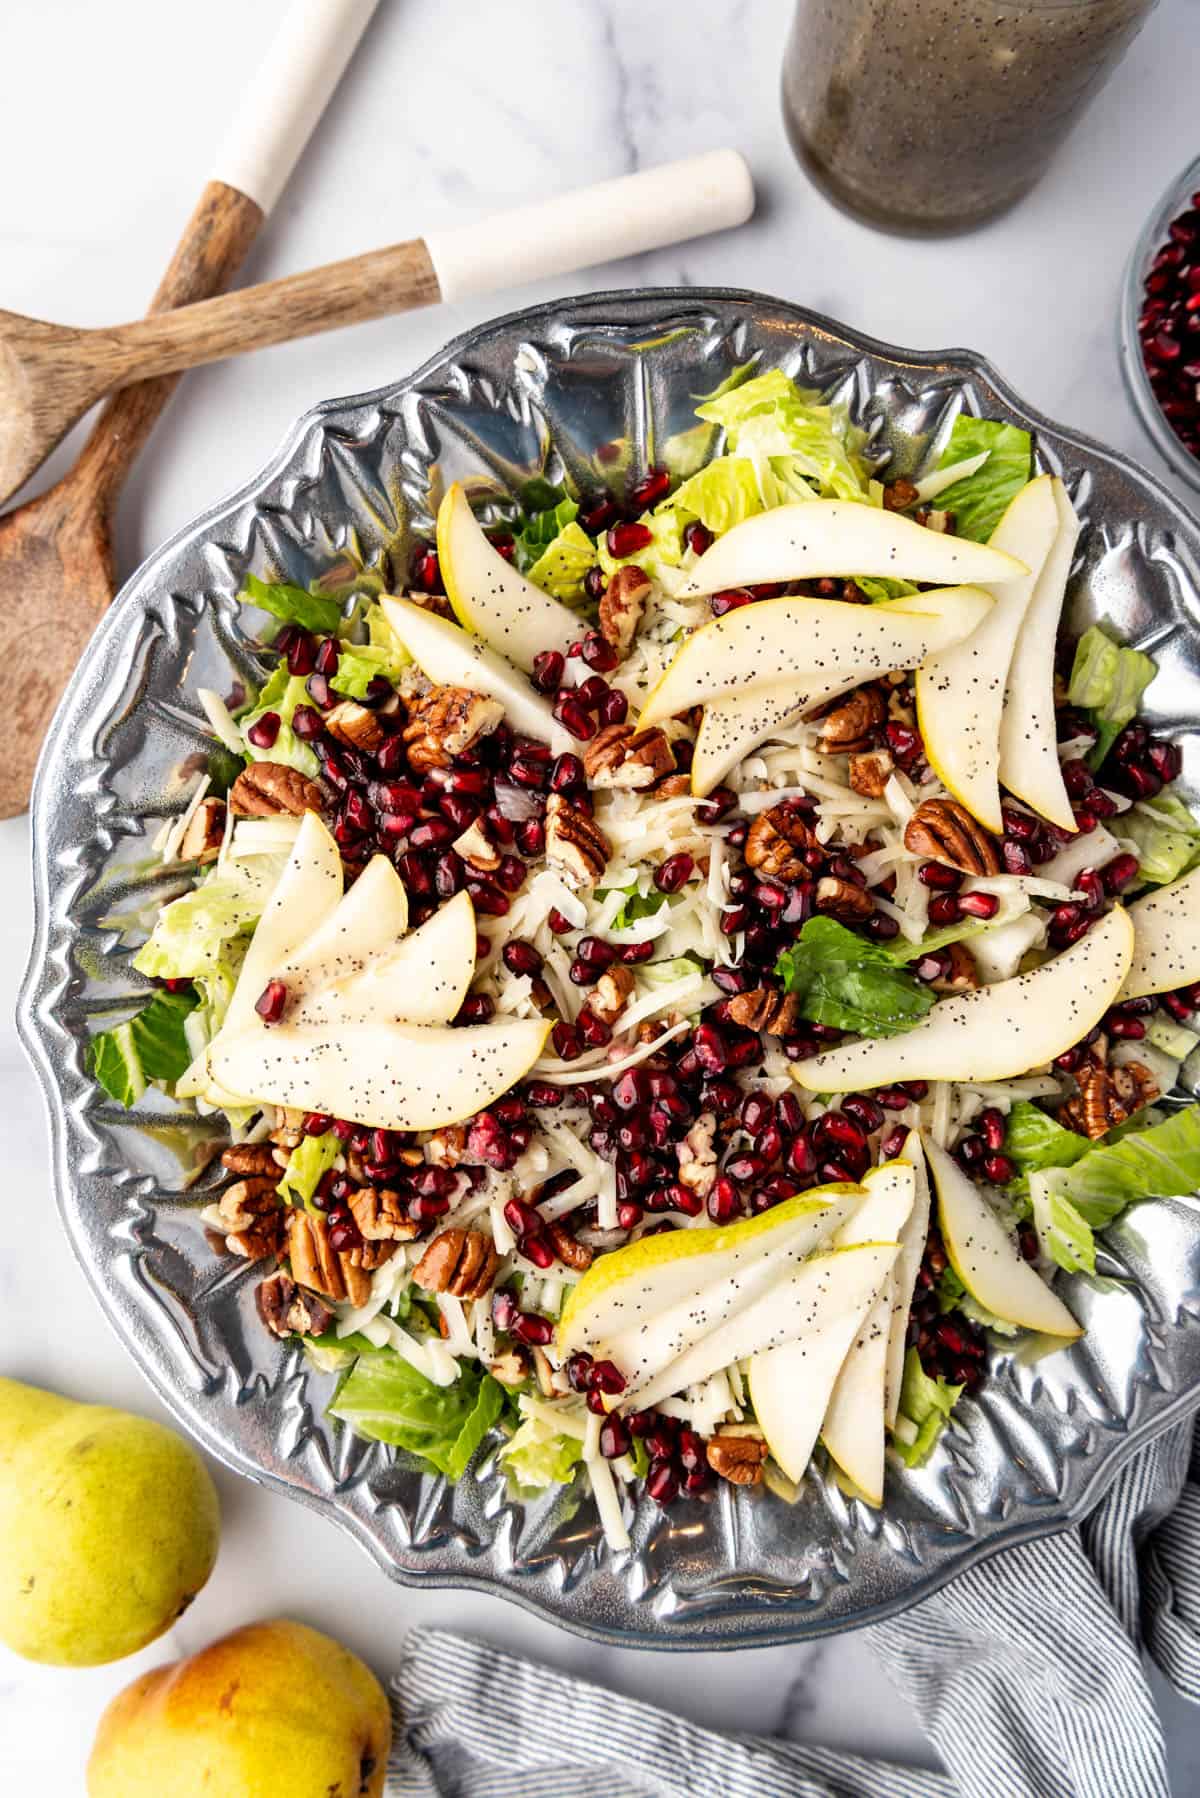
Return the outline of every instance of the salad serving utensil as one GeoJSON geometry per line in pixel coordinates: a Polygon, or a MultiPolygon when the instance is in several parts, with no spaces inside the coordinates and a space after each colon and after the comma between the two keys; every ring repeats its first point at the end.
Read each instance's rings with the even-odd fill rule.
{"type": "MultiPolygon", "coordinates": [[[[0,768],[0,818],[24,811],[46,725],[84,647],[117,589],[112,530],[123,485],[176,386],[180,363],[147,370],[106,404],[72,469],[50,489],[0,519],[0,705],[8,722],[7,750],[0,768]]],[[[332,95],[379,0],[294,0],[255,80],[251,96],[217,159],[218,176],[207,183],[150,305],[156,317],[223,291],[241,265],[332,95]]],[[[42,368],[0,348],[0,501],[22,484],[72,425],[116,383],[98,387],[88,396],[73,390],[62,366],[42,368]]],[[[43,346],[53,328],[22,320],[43,346]]]]}

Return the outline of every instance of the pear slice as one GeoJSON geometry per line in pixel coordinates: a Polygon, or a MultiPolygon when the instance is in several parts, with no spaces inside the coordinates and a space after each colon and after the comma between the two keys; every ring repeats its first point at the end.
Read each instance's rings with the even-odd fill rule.
{"type": "Polygon", "coordinates": [[[358,971],[321,985],[288,1012],[289,1021],[298,1025],[335,1029],[351,1024],[399,1022],[417,1025],[447,1024],[458,1014],[474,976],[476,961],[476,923],[473,905],[467,892],[460,892],[386,955],[375,955],[358,971]]]}
{"type": "Polygon", "coordinates": [[[1129,905],[1129,916],[1134,928],[1134,950],[1131,966],[1120,998],[1126,999],[1173,990],[1200,980],[1200,867],[1129,905]]]}
{"type": "Polygon", "coordinates": [[[1023,564],[998,545],[984,545],[930,530],[897,513],[853,501],[817,500],[778,507],[746,519],[722,536],[701,556],[678,591],[681,598],[705,595],[731,588],[828,576],[889,578],[936,585],[1001,582],[1023,574],[1023,564]]]}
{"type": "Polygon", "coordinates": [[[1056,640],[1067,585],[1081,526],[1062,481],[1055,476],[1050,483],[1058,520],[1058,531],[1037,579],[1017,638],[1004,696],[999,739],[999,779],[1006,788],[1043,817],[1067,831],[1077,827],[1062,776],[1057,741],[1053,681],[1056,640]]]}
{"type": "Polygon", "coordinates": [[[798,1084],[816,1093],[857,1091],[917,1078],[962,1081],[997,1080],[1024,1073],[1051,1061],[1081,1039],[1103,1016],[1120,991],[1133,957],[1134,931],[1128,912],[1115,906],[1079,942],[1033,971],[939,1001],[914,1029],[895,1037],[860,1040],[790,1065],[798,1084]]]}
{"type": "Polygon", "coordinates": [[[221,1031],[233,1033],[255,1020],[254,1008],[269,980],[276,977],[294,951],[326,922],[342,899],[343,876],[340,852],[330,832],[314,812],[304,813],[289,859],[253,933],[221,1031]]]}
{"type": "Polygon", "coordinates": [[[522,672],[479,638],[440,616],[400,597],[383,596],[380,602],[393,631],[427,677],[436,685],[464,688],[491,698],[502,704],[507,722],[519,733],[549,742],[555,727],[550,703],[533,688],[522,672]]]}
{"type": "Polygon", "coordinates": [[[408,926],[407,890],[395,869],[384,855],[375,855],[332,912],[274,972],[288,986],[290,1015],[296,1020],[300,1003],[314,990],[343,979],[366,967],[373,958],[395,948],[408,926]]]}
{"type": "Polygon", "coordinates": [[[872,1243],[815,1254],[779,1276],[756,1301],[733,1314],[728,1320],[708,1332],[643,1385],[622,1395],[622,1401],[646,1409],[738,1360],[767,1351],[799,1338],[818,1340],[828,1326],[847,1315],[858,1318],[879,1293],[898,1252],[895,1243],[872,1243]]]}
{"type": "Polygon", "coordinates": [[[928,658],[917,671],[915,690],[919,723],[929,763],[950,793],[992,831],[1002,830],[998,779],[1000,734],[1006,685],[1019,631],[1060,524],[1049,476],[1041,476],[1020,489],[992,534],[991,544],[1020,558],[1029,571],[992,588],[996,604],[972,636],[928,658]]]}
{"type": "Polygon", "coordinates": [[[611,1342],[617,1336],[655,1326],[669,1310],[756,1268],[772,1257],[795,1254],[803,1258],[827,1240],[863,1199],[863,1188],[840,1185],[810,1190],[761,1215],[726,1226],[694,1228],[648,1237],[600,1256],[570,1292],[558,1326],[558,1348],[563,1356],[611,1342]]]}
{"type": "MultiPolygon", "coordinates": [[[[915,667],[935,650],[969,635],[992,608],[993,600],[979,588],[957,588],[958,603],[927,614],[803,597],[767,600],[729,612],[696,630],[688,637],[646,700],[639,721],[639,729],[700,704],[742,695],[746,688],[793,680],[803,684],[854,676],[857,682],[894,670],[915,667]]],[[[911,603],[917,607],[924,596],[915,595],[911,603]]]]}
{"type": "Polygon", "coordinates": [[[531,672],[536,655],[554,649],[565,656],[587,626],[578,615],[531,583],[495,549],[475,517],[461,485],[455,482],[446,492],[437,515],[437,548],[440,567],[450,604],[460,624],[527,673],[531,672]]]}
{"type": "Polygon", "coordinates": [[[1004,1321],[1039,1332],[1075,1340],[1084,1332],[1075,1319],[1023,1255],[980,1191],[947,1152],[931,1140],[926,1141],[925,1150],[937,1194],[939,1226],[947,1255],[963,1286],[982,1306],[1004,1321]]]}
{"type": "Polygon", "coordinates": [[[265,1102],[322,1113],[368,1127],[400,1130],[433,1129],[469,1118],[498,1099],[528,1071],[540,1054],[551,1027],[539,1019],[500,1021],[460,1028],[426,1027],[393,1023],[351,1023],[331,1029],[282,1024],[222,1033],[210,1048],[212,1072],[222,1085],[265,1102]]]}
{"type": "MultiPolygon", "coordinates": [[[[757,685],[746,694],[706,704],[697,735],[691,769],[692,791],[697,798],[707,796],[742,759],[779,732],[790,729],[806,715],[870,678],[872,669],[848,671],[842,676],[757,685]]],[[[946,588],[879,603],[879,611],[912,611],[919,605],[922,617],[944,617],[949,628],[954,629],[962,588],[946,588]]]]}
{"type": "MultiPolygon", "coordinates": [[[[831,1399],[845,1383],[844,1424],[835,1418],[834,1431],[839,1447],[849,1436],[849,1421],[865,1396],[868,1412],[872,1401],[869,1385],[864,1392],[863,1361],[853,1346],[882,1302],[890,1303],[890,1274],[879,1296],[865,1313],[848,1313],[830,1324],[818,1340],[807,1336],[752,1357],[747,1381],[757,1420],[763,1430],[771,1454],[791,1480],[801,1479],[824,1419],[828,1433],[831,1399]]],[[[895,1240],[912,1206],[916,1186],[912,1168],[899,1161],[869,1171],[863,1182],[867,1196],[833,1238],[832,1247],[839,1248],[874,1240],[895,1240]]],[[[877,1382],[880,1479],[882,1475],[883,1435],[883,1378],[881,1365],[877,1382]]]]}
{"type": "Polygon", "coordinates": [[[892,1310],[889,1326],[885,1371],[885,1421],[888,1429],[894,1425],[898,1410],[911,1306],[928,1239],[931,1213],[931,1189],[921,1139],[917,1131],[910,1131],[901,1151],[901,1158],[912,1166],[914,1177],[914,1195],[912,1207],[899,1232],[899,1253],[891,1275],[892,1310]]]}

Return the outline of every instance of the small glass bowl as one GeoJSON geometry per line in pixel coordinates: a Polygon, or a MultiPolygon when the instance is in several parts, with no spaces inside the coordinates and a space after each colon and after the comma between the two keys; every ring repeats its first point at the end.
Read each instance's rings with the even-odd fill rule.
{"type": "Polygon", "coordinates": [[[1145,300],[1144,283],[1156,255],[1168,240],[1169,227],[1173,220],[1189,207],[1190,197],[1200,189],[1200,158],[1196,159],[1173,181],[1150,216],[1134,248],[1124,279],[1120,321],[1121,361],[1126,385],[1141,423],[1157,449],[1176,474],[1193,487],[1200,489],[1200,460],[1186,449],[1160,410],[1143,361],[1137,323],[1145,300]]]}

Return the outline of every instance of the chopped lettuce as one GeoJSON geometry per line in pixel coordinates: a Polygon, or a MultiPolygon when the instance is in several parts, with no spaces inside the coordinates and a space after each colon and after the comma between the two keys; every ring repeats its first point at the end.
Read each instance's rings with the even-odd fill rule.
{"type": "Polygon", "coordinates": [[[413,1453],[452,1481],[462,1477],[471,1459],[499,1417],[505,1405],[505,1390],[493,1377],[464,1365],[455,1383],[439,1387],[392,1350],[361,1356],[329,1410],[350,1425],[358,1435],[382,1441],[413,1453]]]}
{"type": "Polygon", "coordinates": [[[755,463],[746,457],[726,455],[717,458],[693,475],[659,508],[659,512],[674,511],[684,523],[698,520],[716,535],[722,534],[749,517],[763,510],[764,504],[755,463]]]}
{"type": "Polygon", "coordinates": [[[297,706],[311,703],[304,678],[289,674],[286,664],[281,662],[268,679],[251,710],[238,720],[249,761],[263,759],[291,766],[310,778],[318,777],[320,767],[314,751],[294,734],[291,722],[297,706]],[[259,749],[250,740],[247,734],[250,727],[268,712],[276,713],[281,721],[275,740],[269,748],[259,749]]]}
{"type": "Polygon", "coordinates": [[[858,454],[864,439],[843,410],[819,403],[779,370],[771,370],[697,407],[697,417],[724,427],[727,450],[752,461],[765,507],[818,495],[863,501],[869,498],[867,474],[858,454]]]}
{"type": "Polygon", "coordinates": [[[886,948],[857,934],[829,917],[816,917],[806,922],[792,947],[781,955],[775,969],[787,992],[800,996],[800,1016],[817,1023],[873,1037],[897,1035],[913,1027],[933,1007],[935,996],[929,988],[899,966],[886,948]]]}
{"type": "Polygon", "coordinates": [[[899,1407],[892,1445],[910,1468],[920,1466],[933,1450],[963,1390],[963,1385],[953,1385],[940,1378],[932,1379],[925,1373],[916,1349],[909,1348],[905,1360],[899,1407]]]}
{"type": "Polygon", "coordinates": [[[600,537],[595,556],[606,576],[611,576],[617,568],[630,564],[639,565],[651,578],[663,580],[664,570],[679,569],[684,553],[682,538],[683,520],[674,509],[661,509],[654,513],[644,514],[639,521],[651,531],[651,543],[621,558],[615,558],[609,550],[606,537],[600,537]]]}
{"type": "Polygon", "coordinates": [[[526,571],[528,579],[536,586],[564,602],[578,601],[584,597],[584,578],[597,559],[595,544],[573,518],[551,541],[526,571]]]}
{"type": "Polygon", "coordinates": [[[582,1458],[582,1440],[565,1433],[551,1434],[539,1420],[530,1417],[521,1424],[500,1453],[508,1475],[520,1494],[532,1495],[548,1489],[570,1483],[582,1458]]]}
{"type": "MultiPolygon", "coordinates": [[[[655,889],[642,894],[635,879],[627,888],[622,889],[626,894],[625,901],[613,919],[612,929],[625,929],[642,920],[656,915],[667,901],[667,896],[655,889]]],[[[597,899],[605,898],[608,892],[618,889],[597,889],[597,899]]]]}
{"type": "Polygon", "coordinates": [[[1167,788],[1154,798],[1140,801],[1121,817],[1116,827],[1122,837],[1132,839],[1137,846],[1140,879],[1146,883],[1163,884],[1173,880],[1200,863],[1200,822],[1178,794],[1167,788]]]}
{"type": "Polygon", "coordinates": [[[292,1154],[280,1180],[277,1189],[284,1202],[310,1207],[319,1182],[338,1157],[341,1146],[333,1131],[329,1130],[318,1135],[305,1135],[292,1154]]]}
{"type": "Polygon", "coordinates": [[[369,644],[348,646],[341,649],[337,671],[331,678],[330,684],[335,691],[349,698],[358,700],[363,698],[371,681],[380,676],[393,683],[400,673],[405,659],[402,652],[396,656],[388,648],[369,644]]]}
{"type": "Polygon", "coordinates": [[[919,588],[913,583],[896,579],[858,576],[854,582],[872,604],[914,595],[919,592],[919,588]]]}
{"type": "Polygon", "coordinates": [[[987,450],[989,458],[976,472],[942,491],[938,496],[939,507],[954,514],[956,535],[978,541],[988,541],[1011,501],[1031,477],[1032,447],[1030,435],[1018,426],[961,414],[954,423],[937,465],[944,469],[987,450]]]}
{"type": "Polygon", "coordinates": [[[1092,1146],[1071,1166],[1050,1170],[1047,1190],[1069,1201],[1084,1221],[1096,1229],[1110,1222],[1129,1204],[1144,1199],[1188,1195],[1200,1189],[1200,1106],[1192,1105],[1176,1111],[1161,1121],[1126,1133],[1118,1140],[1092,1146]]]}
{"type": "Polygon", "coordinates": [[[341,605],[336,599],[315,595],[288,583],[266,583],[253,574],[247,574],[238,603],[254,605],[281,620],[321,634],[336,634],[342,621],[341,605]]]}
{"type": "Polygon", "coordinates": [[[1045,1168],[1068,1168],[1088,1153],[1090,1146],[1088,1139],[1066,1128],[1030,1100],[1019,1100],[1013,1106],[1007,1119],[1004,1152],[1022,1176],[1045,1168]]]}
{"type": "Polygon", "coordinates": [[[578,516],[578,504],[567,497],[563,489],[540,480],[527,483],[523,496],[524,511],[518,528],[514,533],[514,563],[522,573],[528,574],[544,552],[578,516]]]}
{"type": "Polygon", "coordinates": [[[411,658],[395,633],[381,605],[372,601],[367,607],[364,617],[367,630],[367,642],[374,649],[385,651],[391,664],[399,670],[410,663],[411,658]]]}
{"type": "Polygon", "coordinates": [[[1144,692],[1158,670],[1150,657],[1116,643],[1100,625],[1093,625],[1079,638],[1068,687],[1068,703],[1088,712],[1099,733],[1087,759],[1090,767],[1098,769],[1121,730],[1136,716],[1144,692]]]}
{"type": "Polygon", "coordinates": [[[226,869],[212,873],[196,887],[165,906],[156,921],[150,937],[133,959],[133,966],[150,977],[173,978],[220,975],[227,972],[227,945],[256,925],[282,871],[287,857],[271,855],[230,862],[226,869]]]}
{"type": "Polygon", "coordinates": [[[184,1026],[186,1018],[197,1007],[197,997],[191,992],[164,992],[155,995],[135,1017],[91,1039],[87,1053],[92,1074],[109,1095],[127,1108],[141,1099],[150,1080],[171,1083],[179,1078],[193,1061],[184,1026]]]}
{"type": "Polygon", "coordinates": [[[1072,1201],[1053,1191],[1053,1175],[1046,1170],[1030,1174],[1030,1190],[1033,1220],[1043,1252],[1067,1272],[1083,1271],[1090,1275],[1095,1273],[1095,1244],[1092,1226],[1072,1201]]]}

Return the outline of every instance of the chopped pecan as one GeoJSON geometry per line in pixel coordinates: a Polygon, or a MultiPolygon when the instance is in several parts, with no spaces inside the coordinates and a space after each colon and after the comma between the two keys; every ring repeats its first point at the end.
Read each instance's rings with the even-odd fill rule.
{"type": "Polygon", "coordinates": [[[386,740],[387,733],[381,720],[375,712],[353,700],[347,699],[335,705],[324,717],[325,728],[337,741],[372,755],[386,740]]]}
{"type": "Polygon", "coordinates": [[[413,1270],[413,1280],[427,1291],[448,1293],[463,1300],[477,1298],[489,1291],[499,1262],[493,1239],[481,1232],[452,1227],[435,1237],[413,1270]]]}
{"type": "Polygon", "coordinates": [[[410,765],[419,773],[426,774],[434,768],[447,766],[454,757],[463,753],[496,728],[502,720],[504,707],[496,700],[465,688],[436,686],[408,702],[409,720],[403,733],[410,765]]]}
{"type": "Polygon", "coordinates": [[[594,1257],[592,1249],[577,1240],[560,1220],[548,1220],[544,1226],[555,1253],[566,1266],[576,1271],[585,1272],[591,1265],[594,1257]]]}
{"type": "Polygon", "coordinates": [[[276,1189],[276,1177],[251,1176],[240,1180],[226,1190],[218,1202],[217,1212],[226,1235],[226,1245],[229,1251],[248,1260],[259,1260],[278,1254],[282,1248],[284,1233],[284,1211],[276,1189]]]}
{"type": "Polygon", "coordinates": [[[372,1242],[338,1253],[330,1244],[328,1225],[324,1217],[294,1209],[287,1214],[288,1253],[293,1277],[300,1283],[334,1300],[349,1299],[352,1304],[363,1304],[370,1293],[370,1274],[394,1254],[395,1242],[372,1242]]]}
{"type": "Polygon", "coordinates": [[[601,632],[605,640],[624,656],[630,647],[640,624],[651,583],[644,570],[635,564],[628,564],[614,571],[599,605],[599,620],[601,632]]]}
{"type": "Polygon", "coordinates": [[[178,854],[180,860],[206,863],[216,859],[223,839],[226,817],[226,804],[221,798],[209,797],[203,800],[191,817],[180,840],[178,854]]]}
{"type": "Polygon", "coordinates": [[[829,754],[858,753],[870,749],[875,730],[885,722],[887,717],[887,701],[880,688],[870,683],[857,689],[836,705],[820,720],[818,738],[820,749],[829,754]]]}
{"type": "Polygon", "coordinates": [[[889,749],[878,749],[870,751],[851,754],[849,762],[849,780],[852,790],[861,796],[873,798],[882,797],[888,781],[894,770],[894,759],[889,749]]]}
{"type": "Polygon", "coordinates": [[[529,1376],[529,1362],[522,1350],[514,1347],[499,1355],[489,1368],[490,1375],[503,1385],[511,1388],[523,1385],[529,1376]]]}
{"type": "Polygon", "coordinates": [[[453,1124],[434,1131],[427,1139],[424,1145],[424,1155],[429,1163],[436,1166],[454,1167],[462,1160],[466,1150],[467,1134],[466,1125],[453,1124]]]}
{"type": "Polygon", "coordinates": [[[476,819],[454,842],[452,846],[457,854],[475,870],[481,873],[492,873],[499,867],[501,859],[500,851],[489,839],[479,819],[476,819]]]}
{"type": "Polygon", "coordinates": [[[1059,1110],[1059,1121],[1072,1130],[1093,1140],[1098,1139],[1159,1097],[1160,1090],[1152,1073],[1143,1063],[1133,1060],[1117,1065],[1107,1066],[1102,1060],[1092,1059],[1075,1072],[1077,1091],[1059,1110]]]}
{"type": "Polygon", "coordinates": [[[702,1198],[711,1190],[717,1176],[717,1156],[714,1146],[717,1120],[713,1114],[703,1112],[676,1147],[680,1182],[702,1198]]]}
{"type": "Polygon", "coordinates": [[[601,878],[611,852],[611,844],[589,814],[569,804],[560,793],[551,793],[546,810],[546,859],[561,869],[576,886],[593,885],[601,878]]]}
{"type": "Polygon", "coordinates": [[[900,478],[885,485],[883,493],[884,508],[891,511],[905,511],[915,504],[919,496],[917,487],[909,479],[900,478]]]}
{"type": "Polygon", "coordinates": [[[364,1242],[351,1250],[340,1252],[339,1259],[348,1299],[354,1306],[365,1303],[371,1292],[370,1275],[393,1257],[397,1245],[393,1240],[364,1242]]]}
{"type": "Polygon", "coordinates": [[[592,1014],[603,1022],[611,1026],[620,1015],[634,989],[635,980],[630,968],[616,962],[604,972],[592,990],[587,1007],[592,1014]]]}
{"type": "Polygon", "coordinates": [[[954,534],[956,527],[956,516],[953,512],[929,507],[921,507],[913,516],[917,523],[940,534],[954,534]]]}
{"type": "Polygon", "coordinates": [[[981,983],[975,960],[965,943],[953,943],[941,952],[949,958],[949,965],[945,972],[937,975],[931,983],[931,990],[940,993],[953,993],[978,989],[981,983]]]}
{"type": "Polygon", "coordinates": [[[733,996],[727,1003],[726,1014],[732,1022],[742,1027],[771,1035],[786,1035],[796,1027],[799,1010],[799,997],[794,994],[783,994],[770,987],[762,986],[733,996]]]}
{"type": "Polygon", "coordinates": [[[269,1177],[274,1184],[279,1178],[278,1164],[274,1158],[274,1150],[269,1142],[233,1144],[221,1154],[221,1164],[229,1172],[243,1177],[248,1176],[269,1177]]]}
{"type": "Polygon", "coordinates": [[[874,904],[868,892],[851,881],[837,876],[823,876],[816,884],[814,902],[817,911],[848,924],[859,922],[873,915],[874,904]]]}
{"type": "Polygon", "coordinates": [[[744,848],[744,857],[747,864],[764,878],[791,882],[803,877],[808,872],[803,852],[817,848],[817,840],[800,809],[788,804],[781,804],[759,814],[750,826],[744,848]]]}
{"type": "Polygon", "coordinates": [[[709,1465],[718,1476],[735,1485],[750,1486],[761,1482],[763,1464],[767,1457],[767,1443],[756,1426],[732,1424],[722,1427],[706,1445],[706,1458],[709,1465]]]}
{"type": "Polygon", "coordinates": [[[582,759],[588,781],[594,788],[643,789],[674,771],[676,765],[674,753],[664,732],[655,726],[640,732],[631,724],[623,723],[603,727],[583,750],[582,759]]]}
{"type": "Polygon", "coordinates": [[[656,797],[667,798],[679,796],[690,793],[691,789],[691,778],[688,773],[679,772],[665,776],[658,784],[656,790],[656,797]]]}
{"type": "Polygon", "coordinates": [[[236,779],[229,793],[229,803],[236,817],[302,816],[305,811],[321,812],[326,796],[320,785],[288,765],[260,760],[250,763],[236,779]]]}
{"type": "Polygon", "coordinates": [[[301,1289],[287,1273],[280,1271],[260,1283],[256,1295],[256,1302],[261,1320],[271,1333],[282,1338],[295,1334],[319,1336],[331,1327],[334,1313],[315,1293],[301,1289]]]}
{"type": "Polygon", "coordinates": [[[905,826],[903,842],[911,854],[945,863],[973,876],[991,876],[1002,872],[1002,858],[995,838],[956,800],[940,798],[922,801],[905,826]]]}
{"type": "Polygon", "coordinates": [[[401,1196],[391,1189],[366,1186],[352,1194],[349,1200],[349,1208],[360,1233],[365,1241],[406,1241],[414,1239],[418,1233],[418,1226],[407,1218],[401,1196]]]}

